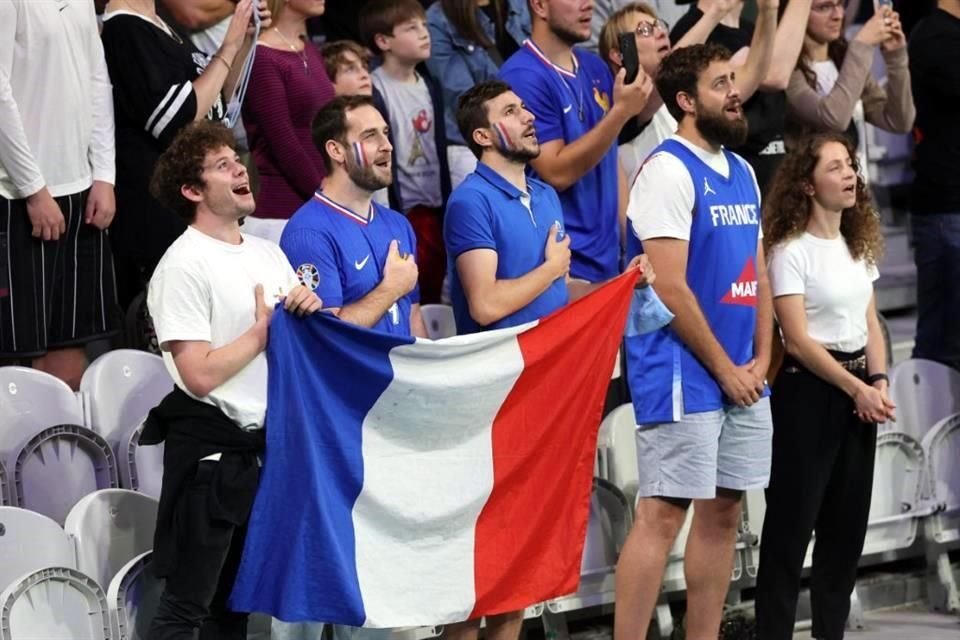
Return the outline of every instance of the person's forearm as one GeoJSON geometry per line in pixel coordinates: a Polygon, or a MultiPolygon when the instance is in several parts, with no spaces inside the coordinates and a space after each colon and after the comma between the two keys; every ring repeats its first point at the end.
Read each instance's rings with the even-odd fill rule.
{"type": "Polygon", "coordinates": [[[480,326],[488,326],[522,309],[550,288],[554,281],[561,276],[551,263],[546,262],[521,277],[512,279],[498,279],[488,288],[467,295],[470,315],[480,326]]]}
{"type": "MultiPolygon", "coordinates": [[[[244,39],[239,50],[235,55],[228,74],[224,82],[223,89],[224,99],[229,102],[233,95],[238,83],[240,82],[243,67],[251,50],[254,45],[252,36],[248,35],[244,39]]],[[[313,46],[308,44],[305,46],[313,46]]]]}
{"type": "Polygon", "coordinates": [[[675,50],[697,44],[701,44],[705,43],[710,35],[724,17],[711,6],[707,11],[704,11],[702,17],[676,42],[672,44],[672,49],[675,50]]]}
{"type": "Polygon", "coordinates": [[[382,282],[360,300],[341,307],[337,314],[340,319],[353,324],[369,328],[377,324],[390,308],[400,298],[393,291],[382,282]]]}
{"type": "Polygon", "coordinates": [[[884,53],[887,70],[886,99],[883,112],[883,128],[896,133],[905,133],[911,131],[916,115],[916,110],[913,98],[906,48],[884,53]]]}
{"type": "Polygon", "coordinates": [[[772,293],[766,267],[760,261],[757,271],[758,282],[757,291],[757,312],[754,342],[754,355],[756,360],[762,364],[765,371],[770,362],[773,331],[773,318],[772,293]]]}
{"type": "Polygon", "coordinates": [[[227,80],[228,76],[236,65],[235,57],[237,51],[232,51],[230,47],[223,47],[211,58],[206,68],[192,83],[196,97],[197,107],[194,120],[198,121],[206,118],[209,111],[218,98],[224,95],[225,99],[229,99],[229,94],[224,94],[224,85],[227,80]]]}
{"type": "Polygon", "coordinates": [[[887,351],[886,344],[879,319],[874,313],[872,316],[867,318],[868,332],[868,337],[865,351],[867,360],[867,370],[869,374],[883,373],[887,373],[887,351]]]}
{"type": "Polygon", "coordinates": [[[187,389],[197,397],[205,397],[236,375],[264,350],[267,339],[267,321],[260,321],[227,345],[209,351],[204,357],[188,360],[175,356],[175,363],[187,389]]]}
{"type": "Polygon", "coordinates": [[[774,49],[776,30],[776,8],[764,7],[758,11],[755,29],[746,63],[737,71],[737,87],[740,92],[741,101],[746,102],[756,91],[767,74],[774,49]]]}
{"type": "Polygon", "coordinates": [[[90,140],[89,157],[94,180],[114,184],[116,175],[114,109],[112,87],[101,44],[98,37],[91,46],[92,64],[93,93],[91,103],[93,115],[93,126],[90,140]]]}
{"type": "Polygon", "coordinates": [[[769,68],[764,79],[761,83],[761,88],[766,90],[777,91],[786,89],[787,85],[801,53],[812,0],[790,0],[776,29],[775,44],[769,68]]]}
{"type": "Polygon", "coordinates": [[[793,72],[787,91],[787,96],[791,109],[805,122],[834,131],[843,132],[849,126],[856,104],[861,98],[873,55],[873,47],[856,41],[851,42],[834,87],[827,95],[822,96],[808,84],[799,69],[793,72]]]}
{"type": "Polygon", "coordinates": [[[670,325],[680,338],[715,378],[719,378],[736,365],[729,357],[713,333],[692,291],[684,284],[680,286],[665,286],[659,280],[652,286],[665,305],[675,316],[670,325]]]}
{"type": "Polygon", "coordinates": [[[8,77],[4,71],[0,69],[0,162],[21,197],[31,196],[44,188],[45,180],[34,158],[21,120],[20,113],[12,92],[8,77]]]}
{"type": "MultiPolygon", "coordinates": [[[[784,335],[785,350],[800,362],[804,367],[817,376],[845,392],[848,396],[853,397],[862,383],[859,379],[841,366],[838,361],[831,356],[825,347],[814,340],[808,335],[792,336],[788,333],[784,335]]],[[[779,376],[784,373],[782,367],[779,376]]]]}
{"type": "Polygon", "coordinates": [[[564,191],[596,166],[616,142],[618,136],[625,123],[632,116],[621,107],[614,105],[595,127],[575,141],[564,145],[559,152],[548,158],[543,155],[530,162],[539,176],[559,191],[564,191]]]}

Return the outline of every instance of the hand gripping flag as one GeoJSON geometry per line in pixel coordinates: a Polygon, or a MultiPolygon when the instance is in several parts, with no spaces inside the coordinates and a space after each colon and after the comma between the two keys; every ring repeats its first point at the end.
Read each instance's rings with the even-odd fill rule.
{"type": "Polygon", "coordinates": [[[270,329],[267,445],[262,476],[231,604],[235,610],[264,612],[287,621],[309,620],[369,627],[392,627],[441,624],[513,610],[576,591],[587,524],[597,435],[605,394],[638,274],[635,269],[542,320],[512,328],[433,341],[392,336],[353,326],[320,313],[302,320],[278,310],[270,329]]]}

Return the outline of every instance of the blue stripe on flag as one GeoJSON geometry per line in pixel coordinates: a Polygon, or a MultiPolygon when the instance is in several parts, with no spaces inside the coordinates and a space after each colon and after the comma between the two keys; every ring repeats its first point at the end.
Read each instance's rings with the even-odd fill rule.
{"type": "Polygon", "coordinates": [[[415,341],[411,338],[393,336],[350,325],[324,313],[300,319],[278,308],[272,319],[267,353],[269,368],[266,455],[257,497],[253,509],[242,560],[230,604],[235,610],[264,612],[286,621],[316,620],[363,626],[366,616],[357,576],[352,507],[363,486],[362,421],[393,378],[388,354],[392,348],[415,341]],[[304,330],[291,331],[294,323],[305,323],[304,330]]]}

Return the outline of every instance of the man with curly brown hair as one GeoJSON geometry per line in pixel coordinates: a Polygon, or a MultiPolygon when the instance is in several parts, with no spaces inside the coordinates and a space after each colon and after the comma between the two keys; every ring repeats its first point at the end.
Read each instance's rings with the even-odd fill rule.
{"type": "Polygon", "coordinates": [[[202,626],[201,638],[245,639],[247,615],[229,611],[225,603],[238,568],[248,517],[258,482],[267,396],[267,332],[275,303],[282,302],[285,310],[303,316],[321,309],[320,299],[300,283],[277,244],[241,233],[239,221],[255,209],[247,172],[236,153],[232,133],[222,125],[203,120],[187,125],[159,158],[150,188],[156,198],[190,225],[162,256],[149,284],[148,301],[165,364],[176,387],[149,416],[140,442],[146,444],[165,442],[164,469],[152,565],[167,581],[148,636],[151,640],[190,638],[202,626]]]}

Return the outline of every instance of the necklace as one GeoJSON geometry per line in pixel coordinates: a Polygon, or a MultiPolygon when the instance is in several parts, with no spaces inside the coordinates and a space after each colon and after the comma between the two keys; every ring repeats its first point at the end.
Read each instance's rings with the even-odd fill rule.
{"type": "Polygon", "coordinates": [[[273,31],[275,31],[293,52],[297,53],[301,59],[304,69],[304,74],[308,73],[308,63],[305,51],[305,45],[303,50],[298,50],[295,44],[280,31],[278,27],[273,27],[273,31]]]}

